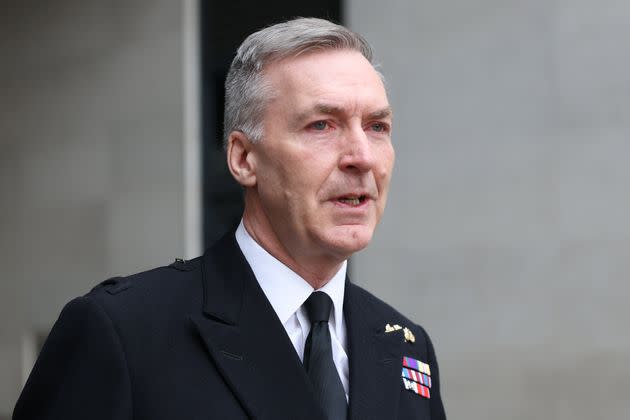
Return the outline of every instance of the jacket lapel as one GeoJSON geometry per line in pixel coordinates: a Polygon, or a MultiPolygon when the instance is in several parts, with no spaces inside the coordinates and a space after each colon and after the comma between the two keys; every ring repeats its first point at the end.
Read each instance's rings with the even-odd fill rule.
{"type": "Polygon", "coordinates": [[[383,332],[385,325],[379,325],[380,319],[375,318],[376,308],[372,308],[373,303],[366,298],[366,294],[347,280],[344,304],[344,310],[347,324],[348,336],[350,379],[349,416],[350,420],[389,419],[397,419],[401,384],[401,368],[404,337],[402,331],[387,333],[383,332]]]}
{"type": "Polygon", "coordinates": [[[313,390],[300,360],[285,330],[257,282],[249,266],[238,247],[232,232],[208,250],[203,259],[203,278],[204,296],[203,315],[194,315],[190,317],[195,325],[210,355],[226,382],[240,401],[250,417],[257,419],[268,419],[291,418],[309,420],[322,420],[323,416],[313,397],[313,390]]]}

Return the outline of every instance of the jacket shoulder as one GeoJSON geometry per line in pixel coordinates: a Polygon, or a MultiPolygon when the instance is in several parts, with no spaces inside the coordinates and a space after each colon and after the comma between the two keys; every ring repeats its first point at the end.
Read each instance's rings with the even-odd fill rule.
{"type": "Polygon", "coordinates": [[[201,257],[186,261],[177,258],[172,264],[155,268],[128,276],[119,276],[110,278],[93,287],[85,296],[93,299],[103,306],[108,312],[133,307],[137,305],[142,307],[167,305],[177,301],[176,297],[190,296],[196,289],[201,287],[199,279],[201,275],[201,257]]]}
{"type": "Polygon", "coordinates": [[[92,288],[89,294],[107,293],[111,295],[115,295],[132,287],[158,287],[163,286],[181,277],[181,273],[194,272],[200,270],[200,263],[201,257],[186,261],[177,257],[173,263],[130,275],[126,276],[114,276],[103,281],[92,288]]]}

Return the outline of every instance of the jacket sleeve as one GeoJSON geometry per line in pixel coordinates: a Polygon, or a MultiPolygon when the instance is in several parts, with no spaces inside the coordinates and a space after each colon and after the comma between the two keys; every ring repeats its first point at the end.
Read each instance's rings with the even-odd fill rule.
{"type": "Polygon", "coordinates": [[[77,420],[81,419],[102,420],[124,420],[132,418],[132,400],[129,373],[122,344],[111,320],[100,304],[90,297],[80,297],[66,305],[48,337],[14,409],[13,420],[50,419],[77,420]]]}

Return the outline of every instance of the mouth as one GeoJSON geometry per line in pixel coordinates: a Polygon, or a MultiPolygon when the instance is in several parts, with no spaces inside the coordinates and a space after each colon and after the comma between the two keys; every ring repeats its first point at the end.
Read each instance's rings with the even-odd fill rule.
{"type": "Polygon", "coordinates": [[[361,205],[366,202],[369,197],[365,194],[361,194],[357,195],[348,195],[340,197],[336,199],[337,202],[345,205],[350,206],[356,207],[361,205]]]}

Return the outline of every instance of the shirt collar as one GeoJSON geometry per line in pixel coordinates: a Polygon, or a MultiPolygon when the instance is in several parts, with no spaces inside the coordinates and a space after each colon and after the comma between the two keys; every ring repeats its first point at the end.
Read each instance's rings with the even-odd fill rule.
{"type": "MultiPolygon", "coordinates": [[[[314,290],[304,279],[270,254],[255,241],[247,231],[242,220],[235,233],[236,240],[241,250],[267,298],[271,304],[283,326],[289,319],[302,305],[314,290]]],[[[345,260],[338,271],[328,283],[318,290],[322,291],[329,295],[333,301],[334,327],[336,332],[341,331],[341,326],[343,322],[343,306],[347,263],[345,260]]]]}

